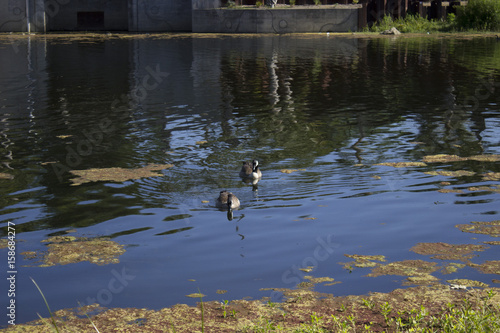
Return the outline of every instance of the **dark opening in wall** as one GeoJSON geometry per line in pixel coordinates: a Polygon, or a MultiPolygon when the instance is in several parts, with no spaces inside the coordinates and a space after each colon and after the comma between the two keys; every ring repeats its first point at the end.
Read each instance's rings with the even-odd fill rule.
{"type": "Polygon", "coordinates": [[[77,22],[79,30],[104,30],[104,14],[103,10],[98,12],[77,12],[77,22]]]}

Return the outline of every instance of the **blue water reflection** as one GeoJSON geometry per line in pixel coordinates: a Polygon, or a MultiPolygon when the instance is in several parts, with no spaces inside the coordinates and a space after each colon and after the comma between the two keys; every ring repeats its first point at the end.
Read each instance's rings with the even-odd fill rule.
{"type": "MultiPolygon", "coordinates": [[[[280,296],[260,288],[295,287],[307,274],[299,268],[314,267],[313,276],[329,276],[342,283],[315,289],[341,296],[400,288],[406,276],[366,277],[370,268],[355,268],[351,273],[340,264],[350,261],[344,254],[385,255],[388,262],[417,259],[448,263],[409,251],[418,242],[444,242],[454,244],[482,244],[495,239],[488,235],[461,232],[454,225],[499,220],[499,181],[484,179],[485,173],[500,172],[499,162],[462,161],[398,167],[379,164],[390,162],[421,162],[425,155],[444,154],[463,156],[500,154],[500,115],[498,95],[500,72],[498,57],[500,44],[485,39],[435,38],[374,39],[317,35],[273,36],[150,35],[146,36],[21,36],[15,49],[7,38],[0,38],[0,142],[0,172],[15,178],[0,179],[0,220],[4,228],[9,220],[16,224],[17,247],[19,322],[35,319],[45,305],[28,277],[36,279],[54,309],[97,302],[104,306],[157,308],[196,301],[184,296],[200,289],[209,299],[280,296]],[[77,237],[109,237],[127,250],[117,263],[100,266],[86,262],[40,268],[25,252],[48,251],[44,238],[65,234],[77,237]],[[116,182],[92,182],[73,187],[71,170],[98,168],[138,168],[153,163],[175,165],[160,172],[163,176],[116,182]],[[233,191],[243,203],[230,219],[213,205],[220,190],[233,191]],[[258,159],[264,176],[256,185],[245,183],[237,176],[242,160],[258,159]],[[428,171],[473,171],[467,176],[432,175],[428,171]],[[220,288],[228,291],[223,296],[215,293],[220,288]]],[[[496,277],[468,267],[451,274],[434,273],[439,279],[468,278],[490,283],[496,277]]],[[[471,259],[475,263],[499,259],[494,244],[471,259]]]]}

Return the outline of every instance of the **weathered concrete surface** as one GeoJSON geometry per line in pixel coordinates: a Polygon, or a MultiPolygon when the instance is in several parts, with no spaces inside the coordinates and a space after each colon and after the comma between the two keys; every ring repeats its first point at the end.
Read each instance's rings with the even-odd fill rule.
{"type": "Polygon", "coordinates": [[[293,33],[316,32],[340,32],[357,31],[358,27],[358,11],[360,6],[349,6],[353,8],[316,8],[300,9],[296,7],[292,8],[282,9],[211,9],[193,10],[192,29],[193,32],[233,33],[293,33]]]}
{"type": "Polygon", "coordinates": [[[44,0],[0,0],[0,32],[44,32],[45,8],[44,0]]]}
{"type": "Polygon", "coordinates": [[[191,31],[191,1],[159,0],[129,0],[129,26],[128,31],[143,32],[187,32],[191,31]]]}

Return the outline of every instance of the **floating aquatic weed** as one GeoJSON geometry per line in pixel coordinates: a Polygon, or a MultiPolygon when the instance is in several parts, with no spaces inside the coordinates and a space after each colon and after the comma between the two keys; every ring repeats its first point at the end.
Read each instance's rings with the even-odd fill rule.
{"type": "Polygon", "coordinates": [[[407,286],[410,285],[428,285],[437,283],[440,280],[434,276],[430,274],[417,274],[419,275],[411,276],[407,277],[406,281],[403,282],[403,285],[407,286]]]}
{"type": "Polygon", "coordinates": [[[299,270],[300,270],[307,273],[312,271],[314,268],[314,266],[308,266],[304,268],[299,268],[299,270]]]}
{"type": "Polygon", "coordinates": [[[382,163],[374,164],[377,166],[389,166],[397,168],[410,167],[422,167],[427,166],[427,164],[422,162],[386,162],[382,163]]]}
{"type": "Polygon", "coordinates": [[[451,244],[440,242],[436,243],[419,243],[411,248],[410,250],[418,254],[427,255],[434,255],[430,257],[433,259],[448,260],[454,260],[467,261],[476,255],[472,253],[479,251],[483,251],[487,248],[483,245],[465,244],[451,244]]]}
{"type": "Polygon", "coordinates": [[[449,274],[454,273],[459,269],[461,269],[465,267],[467,265],[459,263],[453,263],[453,262],[443,267],[443,268],[441,271],[442,274],[449,274]]]}
{"type": "Polygon", "coordinates": [[[466,159],[471,160],[482,162],[499,162],[500,160],[500,155],[496,154],[489,154],[487,155],[477,155],[471,156],[466,159]]]}
{"type": "Polygon", "coordinates": [[[201,293],[192,293],[185,296],[191,298],[197,298],[203,297],[207,296],[201,293]]]}
{"type": "Polygon", "coordinates": [[[429,155],[423,157],[422,161],[426,163],[445,163],[450,162],[465,161],[469,160],[481,162],[496,162],[500,161],[500,155],[491,154],[483,155],[477,155],[466,157],[461,157],[457,155],[438,154],[436,155],[429,155]]]}
{"type": "Polygon", "coordinates": [[[423,173],[435,176],[439,175],[442,176],[453,177],[472,176],[476,174],[475,172],[463,170],[459,170],[457,171],[433,171],[425,172],[423,173]]]}
{"type": "MultiPolygon", "coordinates": [[[[327,282],[334,282],[334,278],[328,277],[318,277],[316,278],[312,276],[304,276],[304,280],[305,279],[309,280],[312,284],[315,284],[327,282]]],[[[334,283],[329,283],[324,285],[331,285],[336,284],[341,282],[336,282],[334,283]]]]}
{"type": "Polygon", "coordinates": [[[454,226],[459,229],[463,232],[467,232],[471,233],[488,235],[494,237],[500,237],[500,220],[494,220],[496,221],[486,222],[473,221],[469,224],[459,224],[454,226]]]}
{"type": "Polygon", "coordinates": [[[299,171],[306,171],[306,169],[281,169],[280,172],[282,173],[286,173],[288,174],[299,171]]]}
{"type": "Polygon", "coordinates": [[[482,175],[483,177],[483,181],[496,181],[500,180],[500,172],[490,172],[482,175]]]}
{"type": "Polygon", "coordinates": [[[360,255],[354,254],[352,255],[346,254],[343,255],[349,258],[355,259],[355,261],[353,262],[343,263],[339,263],[344,265],[344,269],[347,269],[352,270],[352,266],[363,268],[368,267],[375,267],[378,263],[374,262],[376,261],[385,262],[385,256],[381,255],[360,255]]]}
{"type": "Polygon", "coordinates": [[[0,249],[5,248],[9,247],[8,246],[8,242],[10,241],[6,238],[2,238],[1,240],[0,238],[0,249]]]}
{"type": "Polygon", "coordinates": [[[422,160],[425,163],[444,163],[448,162],[465,161],[467,158],[460,157],[456,155],[438,154],[436,155],[432,155],[424,156],[422,160]]]}
{"type": "Polygon", "coordinates": [[[476,268],[483,273],[488,274],[500,274],[500,261],[498,260],[494,260],[490,261],[485,261],[484,263],[480,264],[470,264],[470,266],[476,268]]]}
{"type": "Polygon", "coordinates": [[[464,191],[459,189],[440,189],[438,190],[437,191],[437,192],[442,193],[455,193],[460,194],[464,193],[464,191]]]}
{"type": "Polygon", "coordinates": [[[165,176],[161,173],[153,172],[154,171],[158,171],[173,167],[173,164],[150,164],[141,168],[130,169],[117,167],[109,168],[103,168],[101,169],[95,168],[84,170],[71,170],[70,173],[80,177],[71,179],[73,183],[71,185],[75,186],[90,182],[107,181],[120,182],[149,177],[165,176]]]}
{"type": "Polygon", "coordinates": [[[47,251],[38,252],[34,251],[28,251],[21,253],[29,260],[38,259],[38,262],[42,262],[37,266],[44,267],[54,266],[58,264],[61,265],[86,261],[99,265],[103,265],[113,263],[119,263],[118,256],[122,255],[125,251],[124,246],[106,238],[79,238],[71,236],[53,236],[41,242],[48,242],[47,251]]]}
{"type": "Polygon", "coordinates": [[[373,268],[371,273],[366,275],[370,277],[376,277],[386,275],[396,275],[409,277],[404,284],[406,285],[410,284],[425,285],[437,282],[439,280],[430,274],[440,269],[435,262],[429,262],[421,260],[406,260],[404,261],[395,262],[384,265],[380,264],[373,268]]]}
{"type": "Polygon", "coordinates": [[[469,287],[478,287],[485,288],[489,285],[482,282],[474,280],[464,279],[454,279],[450,280],[445,281],[451,285],[455,285],[469,287]]]}
{"type": "Polygon", "coordinates": [[[494,185],[490,186],[476,186],[467,188],[467,190],[472,191],[478,191],[489,192],[493,192],[500,193],[500,185],[494,185]]]}

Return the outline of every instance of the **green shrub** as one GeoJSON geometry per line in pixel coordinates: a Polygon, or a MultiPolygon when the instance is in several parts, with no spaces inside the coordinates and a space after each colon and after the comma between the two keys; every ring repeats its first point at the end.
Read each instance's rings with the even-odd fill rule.
{"type": "Polygon", "coordinates": [[[458,6],[457,8],[456,27],[461,30],[500,31],[500,0],[470,0],[466,6],[458,6]]]}
{"type": "Polygon", "coordinates": [[[375,32],[379,32],[390,29],[392,27],[394,27],[403,33],[424,33],[429,32],[444,31],[448,30],[449,23],[444,21],[436,20],[429,20],[418,15],[407,15],[405,18],[394,19],[390,16],[384,16],[383,19],[373,26],[372,26],[370,30],[375,32]]]}

